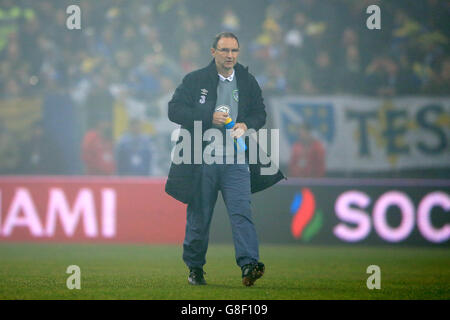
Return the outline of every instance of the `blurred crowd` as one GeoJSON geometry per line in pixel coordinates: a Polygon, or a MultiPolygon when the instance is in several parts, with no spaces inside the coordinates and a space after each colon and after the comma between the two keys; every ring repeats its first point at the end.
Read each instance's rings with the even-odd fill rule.
{"type": "Polygon", "coordinates": [[[207,64],[210,59],[209,49],[214,35],[221,31],[236,32],[241,44],[241,63],[248,65],[262,87],[265,97],[290,94],[306,95],[357,94],[377,96],[412,95],[448,95],[450,84],[449,27],[450,2],[437,0],[393,1],[365,0],[315,1],[311,0],[211,1],[195,0],[98,0],[92,1],[38,0],[0,0],[0,100],[28,97],[44,96],[52,92],[64,93],[78,106],[83,139],[89,128],[87,119],[94,113],[111,115],[115,101],[122,101],[130,117],[149,120],[166,117],[166,104],[176,86],[186,73],[207,64]],[[374,3],[381,6],[381,30],[367,30],[366,25],[366,8],[374,3]],[[66,7],[75,3],[81,7],[81,30],[68,30],[66,26],[66,7]]]}
{"type": "Polygon", "coordinates": [[[250,65],[264,89],[273,93],[316,94],[348,93],[378,95],[411,94],[447,94],[450,78],[449,35],[448,20],[450,5],[448,1],[430,0],[417,0],[409,4],[397,1],[383,2],[381,30],[367,30],[365,22],[369,15],[364,10],[371,4],[378,4],[380,0],[360,1],[353,0],[329,1],[298,0],[262,1],[257,5],[252,1],[243,4],[242,1],[209,2],[207,9],[200,0],[140,0],[126,1],[116,0],[78,1],[82,16],[81,31],[69,31],[66,26],[66,7],[74,1],[58,1],[2,0],[0,19],[1,96],[5,98],[38,94],[49,87],[49,82],[56,82],[72,91],[76,90],[80,100],[100,77],[111,90],[115,88],[115,93],[123,89],[142,99],[152,99],[169,91],[180,79],[182,75],[207,63],[212,36],[222,30],[235,32],[239,36],[244,47],[242,60],[250,65]]]}
{"type": "MultiPolygon", "coordinates": [[[[115,142],[112,138],[111,130],[112,126],[111,122],[101,118],[96,120],[94,126],[85,133],[81,143],[80,158],[82,162],[84,174],[104,176],[110,175],[131,176],[151,176],[155,171],[156,153],[154,143],[151,137],[142,131],[142,125],[140,119],[132,119],[127,130],[115,142]]],[[[4,126],[0,121],[0,154],[1,158],[0,175],[5,174],[58,175],[68,174],[72,171],[64,153],[58,146],[57,139],[53,136],[47,134],[41,121],[39,121],[32,124],[30,138],[22,144],[17,144],[13,136],[6,131],[4,126]]]]}

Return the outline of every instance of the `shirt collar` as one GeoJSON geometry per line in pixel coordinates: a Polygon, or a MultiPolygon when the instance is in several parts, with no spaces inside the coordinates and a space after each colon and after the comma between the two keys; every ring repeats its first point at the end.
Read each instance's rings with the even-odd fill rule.
{"type": "Polygon", "coordinates": [[[233,81],[235,73],[235,72],[234,68],[232,74],[228,77],[226,78],[220,74],[218,74],[221,81],[223,81],[227,80],[231,82],[233,81]]]}

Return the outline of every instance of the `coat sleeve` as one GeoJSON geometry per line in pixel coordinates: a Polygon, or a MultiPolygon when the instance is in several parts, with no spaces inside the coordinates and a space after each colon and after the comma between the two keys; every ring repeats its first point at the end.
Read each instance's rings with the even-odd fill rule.
{"type": "Polygon", "coordinates": [[[252,128],[257,131],[265,125],[266,121],[266,114],[264,102],[261,89],[255,78],[251,75],[249,75],[250,98],[250,102],[249,106],[250,110],[246,116],[243,122],[246,124],[248,129],[252,128]]]}
{"type": "Polygon", "coordinates": [[[212,126],[212,120],[213,110],[205,110],[205,108],[200,108],[196,107],[196,102],[193,96],[193,84],[195,80],[193,77],[188,74],[177,88],[172,98],[168,104],[168,114],[169,120],[188,128],[194,128],[194,121],[202,121],[203,128],[208,128],[212,126]]]}

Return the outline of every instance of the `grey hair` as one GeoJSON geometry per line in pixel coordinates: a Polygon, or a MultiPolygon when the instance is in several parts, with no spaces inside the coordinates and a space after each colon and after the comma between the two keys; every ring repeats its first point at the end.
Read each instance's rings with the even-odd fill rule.
{"type": "Polygon", "coordinates": [[[222,38],[234,38],[237,42],[239,47],[239,41],[236,35],[235,35],[231,32],[221,32],[215,36],[214,41],[212,47],[212,48],[217,49],[217,45],[218,41],[222,38]]]}

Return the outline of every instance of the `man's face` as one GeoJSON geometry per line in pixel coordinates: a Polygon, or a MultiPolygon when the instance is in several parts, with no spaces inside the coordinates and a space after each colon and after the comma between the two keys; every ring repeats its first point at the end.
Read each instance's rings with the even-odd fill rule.
{"type": "Polygon", "coordinates": [[[212,55],[215,59],[216,64],[218,68],[225,70],[230,70],[234,67],[237,62],[237,58],[239,54],[239,46],[237,41],[233,38],[221,38],[217,44],[217,48],[211,48],[212,55]]]}

